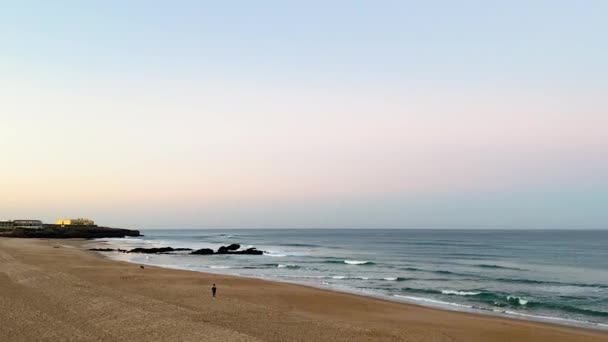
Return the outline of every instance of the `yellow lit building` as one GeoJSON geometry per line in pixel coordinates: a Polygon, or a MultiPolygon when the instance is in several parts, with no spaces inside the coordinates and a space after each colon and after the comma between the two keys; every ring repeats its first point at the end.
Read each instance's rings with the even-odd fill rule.
{"type": "Polygon", "coordinates": [[[78,225],[91,226],[95,225],[94,221],[86,218],[78,218],[74,219],[58,219],[55,224],[63,226],[68,225],[78,225]]]}

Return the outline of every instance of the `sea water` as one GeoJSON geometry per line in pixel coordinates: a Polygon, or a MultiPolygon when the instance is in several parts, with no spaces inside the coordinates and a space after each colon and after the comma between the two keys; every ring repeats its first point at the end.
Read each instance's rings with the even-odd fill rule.
{"type": "Polygon", "coordinates": [[[214,248],[234,243],[240,244],[244,248],[255,247],[264,251],[264,255],[189,255],[185,252],[157,255],[107,253],[110,257],[137,263],[181,269],[261,278],[273,280],[298,283],[448,309],[484,312],[527,319],[547,320],[565,324],[585,325],[608,329],[608,231],[522,230],[417,230],[333,229],[302,230],[298,229],[268,230],[186,230],[145,230],[142,238],[103,239],[103,243],[122,248],[149,247],[214,248]]]}

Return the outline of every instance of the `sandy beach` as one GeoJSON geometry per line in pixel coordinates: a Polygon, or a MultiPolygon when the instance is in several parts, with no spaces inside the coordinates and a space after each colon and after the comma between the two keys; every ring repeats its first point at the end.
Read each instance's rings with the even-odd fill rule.
{"type": "Polygon", "coordinates": [[[0,341],[232,341],[566,341],[608,341],[608,332],[553,325],[465,313],[445,311],[295,285],[260,280],[149,267],[141,268],[137,265],[109,260],[82,248],[84,241],[66,240],[7,239],[0,239],[0,341]],[[218,298],[212,298],[210,288],[214,282],[218,287],[218,298]]]}

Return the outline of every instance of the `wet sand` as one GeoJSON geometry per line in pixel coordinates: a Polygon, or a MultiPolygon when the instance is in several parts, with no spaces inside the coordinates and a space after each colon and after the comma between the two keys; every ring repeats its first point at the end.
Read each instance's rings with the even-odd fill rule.
{"type": "Polygon", "coordinates": [[[0,342],[23,341],[268,341],[552,341],[608,341],[608,332],[591,330],[466,313],[446,311],[296,285],[227,276],[166,269],[148,266],[142,270],[138,265],[109,260],[81,248],[84,241],[20,239],[0,238],[0,342]],[[210,288],[214,282],[218,287],[218,298],[212,298],[210,288]]]}

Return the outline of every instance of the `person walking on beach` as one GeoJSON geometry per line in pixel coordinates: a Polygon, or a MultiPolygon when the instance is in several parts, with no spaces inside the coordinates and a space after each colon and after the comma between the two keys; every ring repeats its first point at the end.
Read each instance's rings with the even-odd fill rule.
{"type": "Polygon", "coordinates": [[[216,295],[216,293],[217,289],[215,284],[213,284],[212,289],[212,296],[215,297],[216,295]]]}

